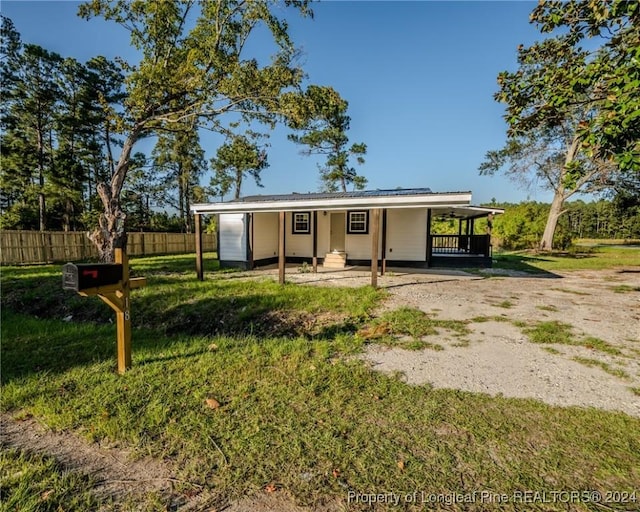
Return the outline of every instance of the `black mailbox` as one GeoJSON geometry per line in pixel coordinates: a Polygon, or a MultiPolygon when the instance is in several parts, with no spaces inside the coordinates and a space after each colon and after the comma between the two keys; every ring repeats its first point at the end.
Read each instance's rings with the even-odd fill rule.
{"type": "Polygon", "coordinates": [[[78,264],[68,263],[63,266],[63,289],[69,290],[80,291],[96,287],[116,284],[122,280],[123,276],[123,268],[121,264],[78,264]]]}

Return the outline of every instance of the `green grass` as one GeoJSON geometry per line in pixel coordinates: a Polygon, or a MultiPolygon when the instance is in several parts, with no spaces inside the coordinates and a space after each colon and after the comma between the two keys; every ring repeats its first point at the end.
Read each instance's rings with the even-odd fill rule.
{"type": "Polygon", "coordinates": [[[361,338],[367,341],[376,341],[389,346],[399,346],[413,350],[420,350],[426,348],[437,350],[444,350],[442,345],[422,339],[429,336],[443,335],[450,331],[456,337],[470,333],[467,322],[461,321],[436,319],[421,310],[405,307],[398,309],[386,312],[359,330],[357,334],[361,338]]]}
{"type": "Polygon", "coordinates": [[[559,344],[581,346],[613,355],[622,355],[621,351],[612,345],[596,337],[592,337],[576,338],[572,325],[555,320],[553,321],[545,321],[539,322],[532,326],[524,327],[523,332],[527,334],[531,342],[543,344],[559,344]]]}
{"type": "Polygon", "coordinates": [[[599,247],[586,249],[581,253],[571,253],[561,254],[557,253],[545,254],[537,254],[532,252],[498,253],[494,255],[494,267],[528,272],[532,273],[577,270],[599,270],[625,266],[639,266],[640,256],[640,248],[632,247],[627,248],[613,247],[599,247]]]}
{"type": "Polygon", "coordinates": [[[509,300],[505,300],[501,302],[493,305],[497,307],[508,309],[512,308],[514,305],[515,304],[511,301],[509,300]]]}
{"type": "Polygon", "coordinates": [[[97,510],[98,502],[91,493],[93,483],[90,478],[74,472],[65,471],[53,458],[26,453],[4,446],[0,452],[0,487],[2,491],[2,498],[0,502],[0,511],[40,512],[75,511],[97,510]]]}
{"type": "Polygon", "coordinates": [[[624,379],[628,379],[629,375],[623,370],[618,368],[614,368],[610,365],[602,361],[589,358],[579,357],[574,357],[573,360],[587,366],[592,367],[598,367],[607,373],[614,376],[624,379]]]}
{"type": "Polygon", "coordinates": [[[627,488],[640,478],[640,471],[630,454],[640,451],[640,421],[626,415],[590,409],[552,407],[532,400],[509,399],[479,394],[409,386],[394,378],[373,372],[356,359],[343,357],[359,350],[359,341],[343,334],[331,340],[237,337],[159,337],[152,332],[134,332],[134,368],[122,377],[113,372],[113,334],[107,327],[89,332],[81,325],[31,319],[7,312],[3,324],[3,352],[22,352],[26,364],[16,371],[3,356],[3,410],[27,410],[55,429],[77,429],[89,439],[116,441],[135,448],[139,454],[174,460],[180,479],[236,496],[261,489],[272,481],[292,494],[302,503],[315,503],[323,498],[344,497],[344,486],[368,493],[381,489],[428,489],[438,493],[458,488],[461,479],[473,488],[488,486],[503,493],[522,488],[546,489],[607,487],[627,488]],[[94,361],[66,360],[67,370],[61,371],[62,345],[45,342],[56,332],[80,353],[93,352],[94,361]],[[204,400],[213,395],[223,406],[214,410],[207,408],[204,400]],[[406,463],[402,472],[396,464],[399,459],[406,463]],[[41,345],[40,352],[32,355],[31,348],[41,345]]]}
{"type": "MultiPolygon", "coordinates": [[[[27,295],[44,299],[59,286],[59,268],[3,269],[3,313],[0,369],[3,389],[1,409],[17,415],[31,414],[55,430],[71,429],[91,440],[102,440],[174,463],[176,479],[184,482],[175,491],[193,493],[193,484],[235,498],[274,485],[304,504],[320,504],[332,499],[344,500],[348,488],[364,493],[425,491],[446,494],[466,489],[488,489],[505,494],[524,489],[630,489],[640,481],[640,468],[633,454],[640,453],[640,420],[624,414],[589,408],[562,408],[535,401],[408,385],[396,377],[375,372],[354,356],[362,350],[364,339],[352,333],[366,325],[413,338],[437,331],[465,335],[467,323],[441,321],[407,308],[385,314],[378,323],[369,316],[382,295],[369,287],[354,289],[275,286],[265,280],[240,280],[237,274],[210,273],[202,284],[189,271],[171,271],[171,260],[133,263],[150,284],[134,294],[133,368],[121,377],[115,373],[115,327],[108,322],[109,309],[95,299],[80,299],[71,311],[51,302],[36,318],[27,295]],[[88,322],[90,311],[106,308],[101,323],[88,322]],[[279,328],[259,324],[259,316],[281,320],[279,328]],[[207,407],[205,400],[211,396],[222,404],[217,410],[207,407]],[[220,317],[232,327],[218,327],[220,317]],[[74,321],[61,320],[72,311],[74,321]]],[[[18,475],[16,485],[32,486],[28,494],[37,495],[48,475],[39,474],[25,479],[18,475]]],[[[82,480],[70,486],[88,500],[82,480]]],[[[147,509],[164,510],[161,504],[147,509]]]]}
{"type": "Polygon", "coordinates": [[[470,323],[482,323],[490,321],[501,322],[511,322],[511,320],[505,316],[499,315],[494,315],[490,316],[480,316],[474,317],[470,319],[470,323]]]}
{"type": "Polygon", "coordinates": [[[636,292],[640,291],[640,287],[627,285],[618,285],[610,288],[616,293],[621,293],[636,292]]]}
{"type": "Polygon", "coordinates": [[[557,291],[565,293],[570,294],[581,296],[587,296],[591,295],[590,293],[564,288],[550,288],[550,290],[557,291]]]}
{"type": "Polygon", "coordinates": [[[543,311],[556,312],[558,311],[558,308],[556,306],[550,305],[537,305],[536,308],[543,311]]]}
{"type": "MultiPolygon", "coordinates": [[[[357,323],[369,317],[369,312],[384,293],[365,287],[347,290],[333,287],[319,287],[288,284],[282,287],[271,279],[263,278],[248,279],[235,272],[215,273],[217,262],[208,260],[206,278],[202,283],[195,279],[192,256],[167,256],[132,259],[131,266],[135,275],[147,277],[147,286],[132,293],[132,322],[134,327],[146,327],[167,334],[217,335],[281,335],[330,336],[336,330],[354,331],[357,323]],[[175,261],[176,271],[171,270],[175,261]]],[[[7,267],[2,269],[2,305],[10,309],[27,313],[40,318],[70,319],[75,322],[109,323],[113,321],[113,312],[98,297],[85,298],[61,289],[61,266],[42,266],[38,267],[7,267]]]]}

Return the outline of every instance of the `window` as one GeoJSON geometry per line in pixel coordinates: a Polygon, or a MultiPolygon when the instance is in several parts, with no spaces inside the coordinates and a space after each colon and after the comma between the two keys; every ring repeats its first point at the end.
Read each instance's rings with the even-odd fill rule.
{"type": "Polygon", "coordinates": [[[368,234],[368,211],[352,211],[348,212],[347,233],[350,234],[368,234]]]}
{"type": "Polygon", "coordinates": [[[311,231],[310,226],[310,212],[294,212],[292,220],[292,234],[310,234],[311,231]]]}

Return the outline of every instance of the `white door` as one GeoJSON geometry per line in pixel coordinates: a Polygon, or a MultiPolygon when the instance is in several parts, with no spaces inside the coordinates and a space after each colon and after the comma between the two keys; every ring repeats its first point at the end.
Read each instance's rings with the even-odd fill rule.
{"type": "Polygon", "coordinates": [[[345,233],[346,229],[345,212],[337,212],[335,213],[331,213],[330,226],[330,251],[345,252],[345,233]]]}

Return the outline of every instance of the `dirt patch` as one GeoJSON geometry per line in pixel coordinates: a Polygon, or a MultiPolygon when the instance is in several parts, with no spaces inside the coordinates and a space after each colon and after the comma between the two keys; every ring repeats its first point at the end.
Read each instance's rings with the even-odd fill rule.
{"type": "MultiPolygon", "coordinates": [[[[133,453],[123,448],[89,443],[72,432],[55,432],[47,428],[31,417],[17,419],[6,413],[0,413],[0,446],[15,448],[24,452],[53,457],[64,469],[91,476],[95,484],[92,490],[98,500],[109,510],[126,500],[129,506],[144,508],[145,494],[154,493],[166,504],[166,510],[178,510],[182,512],[200,511],[255,512],[279,511],[284,512],[304,512],[310,509],[296,506],[291,498],[282,492],[262,493],[233,501],[205,490],[201,486],[175,478],[171,463],[147,457],[142,459],[133,457],[133,453]]],[[[321,509],[327,511],[335,509],[328,506],[321,509]]]]}
{"type": "MultiPolygon", "coordinates": [[[[471,332],[462,344],[443,329],[434,335],[425,337],[423,341],[445,348],[438,351],[430,349],[418,351],[369,345],[364,357],[375,369],[387,372],[402,372],[409,383],[538,400],[560,406],[587,406],[618,411],[640,417],[640,328],[640,274],[635,267],[627,270],[576,271],[539,275],[498,269],[477,273],[432,270],[413,273],[397,268],[378,278],[378,284],[390,293],[379,312],[405,307],[420,309],[438,319],[468,321],[471,332]],[[614,349],[611,353],[586,346],[531,343],[520,325],[554,321],[571,324],[576,339],[598,338],[614,349]]],[[[310,284],[362,286],[369,283],[370,273],[362,271],[337,273],[338,279],[329,281],[330,274],[288,274],[288,280],[310,284]]]]}
{"type": "Polygon", "coordinates": [[[174,478],[173,473],[168,465],[150,458],[133,460],[131,452],[123,449],[90,444],[74,434],[66,432],[54,432],[46,428],[33,418],[29,417],[17,420],[6,414],[0,414],[0,440],[2,444],[31,453],[43,454],[54,458],[66,469],[92,476],[96,483],[93,492],[102,501],[121,500],[152,492],[156,492],[168,498],[172,493],[174,485],[180,482],[174,478]]]}

